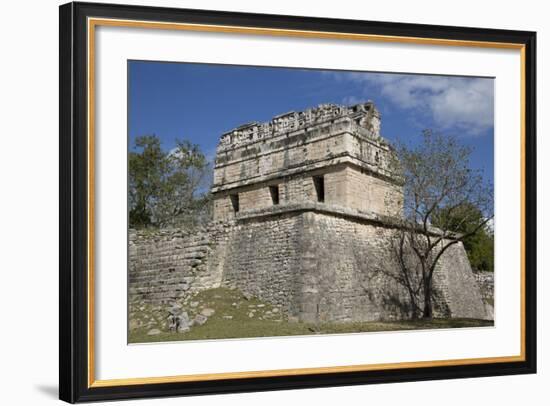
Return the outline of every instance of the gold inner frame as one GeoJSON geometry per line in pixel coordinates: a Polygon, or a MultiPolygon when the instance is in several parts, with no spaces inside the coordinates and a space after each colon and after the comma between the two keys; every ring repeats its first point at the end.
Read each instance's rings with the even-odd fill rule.
{"type": "Polygon", "coordinates": [[[525,337],[525,159],[525,138],[526,134],[525,111],[526,106],[525,85],[525,44],[458,40],[347,33],[233,26],[160,22],[112,19],[89,18],[87,30],[88,50],[88,239],[88,382],[88,388],[149,384],[170,383],[229,379],[292,376],[301,375],[387,370],[402,368],[413,368],[521,362],[526,360],[525,337]],[[94,290],[95,286],[94,273],[94,234],[95,149],[95,30],[96,26],[107,26],[202,32],[235,33],[239,34],[310,38],[351,40],[445,46],[509,49],[520,51],[520,95],[520,124],[521,204],[520,239],[521,243],[520,252],[521,265],[520,274],[520,355],[494,357],[373,364],[254,371],[230,372],[153,377],[95,380],[94,303],[94,290]]]}

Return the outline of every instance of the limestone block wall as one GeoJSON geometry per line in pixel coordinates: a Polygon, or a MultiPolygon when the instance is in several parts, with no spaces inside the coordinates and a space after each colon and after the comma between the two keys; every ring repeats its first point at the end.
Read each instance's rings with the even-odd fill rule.
{"type": "Polygon", "coordinates": [[[386,169],[389,163],[388,156],[390,149],[388,146],[377,143],[364,138],[348,136],[346,139],[347,147],[351,154],[351,155],[372,166],[373,167],[378,167],[383,171],[386,169]]]}
{"type": "Polygon", "coordinates": [[[246,293],[271,303],[283,306],[288,311],[294,302],[296,282],[300,272],[300,263],[299,240],[302,227],[302,216],[291,213],[286,213],[265,218],[240,221],[233,229],[227,246],[223,272],[223,285],[237,288],[246,293]]]}
{"type": "Polygon", "coordinates": [[[235,211],[232,203],[230,198],[230,194],[226,192],[221,192],[216,195],[213,200],[213,213],[214,221],[219,222],[231,221],[235,219],[235,211]]]}
{"type": "Polygon", "coordinates": [[[442,256],[438,265],[437,274],[439,279],[437,283],[439,288],[443,293],[450,317],[459,318],[471,318],[482,319],[486,316],[481,293],[471,267],[465,250],[462,243],[460,242],[451,246],[442,256]]]}
{"type": "MultiPolygon", "coordinates": [[[[335,216],[312,212],[304,213],[304,235],[301,247],[304,257],[302,268],[301,295],[298,299],[300,310],[299,318],[310,321],[360,321],[393,320],[410,317],[411,312],[411,304],[408,290],[396,281],[397,265],[391,253],[390,241],[394,232],[392,228],[342,216],[335,216]]],[[[444,283],[437,273],[434,277],[434,313],[436,317],[449,317],[447,299],[439,288],[444,283]]]]}
{"type": "Polygon", "coordinates": [[[306,175],[302,174],[285,178],[279,183],[280,204],[284,204],[299,203],[307,201],[313,201],[315,192],[314,189],[313,179],[311,175],[306,175]]]}
{"type": "Polygon", "coordinates": [[[342,198],[346,200],[344,206],[359,210],[368,211],[393,216],[401,215],[403,210],[403,196],[402,187],[375,176],[369,174],[357,167],[351,166],[345,167],[345,179],[342,180],[346,187],[342,198]]]}
{"type": "MultiPolygon", "coordinates": [[[[315,259],[309,264],[312,276],[317,273],[320,307],[320,315],[321,319],[346,320],[363,320],[396,319],[407,317],[410,313],[410,298],[407,290],[395,280],[396,265],[391,253],[390,240],[394,230],[390,227],[368,223],[342,216],[332,216],[311,212],[306,214],[305,228],[310,237],[304,240],[302,249],[315,259]]],[[[463,246],[459,243],[450,247],[442,257],[434,275],[434,316],[439,317],[447,317],[484,318],[485,312],[481,296],[463,246]]],[[[316,302],[310,298],[302,300],[304,304],[316,302]]]]}
{"type": "Polygon", "coordinates": [[[272,206],[273,204],[269,188],[269,185],[262,185],[262,187],[245,188],[239,194],[240,210],[250,210],[256,208],[263,208],[272,206]]]}
{"type": "Polygon", "coordinates": [[[309,130],[300,130],[290,134],[286,134],[274,137],[268,141],[225,150],[217,153],[216,166],[214,173],[214,186],[234,187],[265,180],[272,176],[277,176],[288,170],[341,155],[347,152],[344,140],[346,124],[334,125],[328,124],[309,130]]]}
{"type": "Polygon", "coordinates": [[[302,213],[304,227],[300,245],[301,253],[301,272],[298,285],[295,310],[296,316],[302,320],[311,322],[324,321],[365,321],[400,318],[408,312],[406,291],[402,289],[384,272],[385,266],[389,260],[387,247],[385,244],[388,230],[368,224],[352,221],[341,217],[312,212],[302,213]]]}
{"type": "MultiPolygon", "coordinates": [[[[344,216],[330,215],[313,211],[304,211],[295,213],[283,213],[258,219],[241,220],[230,237],[223,274],[223,283],[275,304],[281,305],[291,318],[309,322],[338,321],[367,321],[400,319],[409,317],[411,308],[409,294],[405,287],[396,282],[395,269],[389,244],[393,229],[344,216]]],[[[441,265],[434,274],[434,316],[439,317],[485,318],[485,311],[481,296],[462,245],[456,244],[443,255],[441,265]]]]}
{"type": "Polygon", "coordinates": [[[269,181],[275,178],[329,166],[344,162],[352,162],[380,175],[390,177],[392,176],[389,169],[390,157],[393,153],[387,142],[380,137],[378,133],[367,130],[350,117],[340,117],[336,119],[313,123],[310,127],[300,123],[295,130],[282,131],[274,131],[261,138],[256,138],[254,132],[250,133],[247,141],[229,142],[231,134],[223,135],[217,150],[214,172],[213,193],[256,183],[269,181]]]}
{"type": "MultiPolygon", "coordinates": [[[[325,205],[308,203],[287,208],[276,208],[239,215],[231,222],[214,222],[198,232],[186,233],[179,230],[131,231],[129,250],[129,302],[142,301],[154,304],[170,304],[175,300],[197,291],[222,285],[237,288],[243,292],[279,306],[291,319],[310,322],[395,320],[409,317],[411,308],[409,292],[395,280],[396,268],[390,247],[390,238],[394,230],[378,220],[351,215],[348,208],[340,212],[325,205]]],[[[485,310],[481,293],[462,245],[457,243],[443,255],[434,277],[434,313],[436,317],[486,318],[485,310]]]]}
{"type": "Polygon", "coordinates": [[[324,193],[324,203],[364,211],[368,211],[385,215],[397,215],[402,213],[403,203],[402,187],[353,165],[349,164],[340,164],[332,167],[319,169],[275,179],[268,182],[255,184],[217,193],[214,198],[214,218],[217,222],[235,218],[235,209],[231,201],[230,195],[238,195],[239,211],[245,211],[272,207],[274,204],[269,187],[277,187],[279,195],[279,204],[292,204],[306,202],[317,202],[318,198],[314,183],[314,178],[323,177],[324,193]]]}
{"type": "MultiPolygon", "coordinates": [[[[346,183],[346,166],[338,166],[329,171],[322,171],[316,174],[318,176],[323,176],[324,184],[324,203],[330,205],[346,206],[346,191],[348,187],[346,183]]],[[[310,178],[311,184],[311,197],[309,201],[316,201],[316,196],[313,184],[313,178],[310,178]]]]}
{"type": "Polygon", "coordinates": [[[235,219],[235,211],[231,201],[231,195],[238,195],[239,205],[239,211],[241,212],[272,207],[274,204],[269,187],[277,187],[279,195],[279,205],[309,202],[316,202],[317,198],[313,178],[315,176],[324,176],[325,194],[325,201],[343,204],[342,192],[344,185],[342,168],[327,168],[327,169],[308,172],[276,179],[269,182],[246,186],[227,191],[217,193],[214,197],[214,221],[225,221],[229,219],[235,219]]]}
{"type": "Polygon", "coordinates": [[[489,303],[493,303],[494,299],[494,272],[475,272],[474,276],[480,288],[482,296],[484,301],[489,303]]]}
{"type": "Polygon", "coordinates": [[[130,230],[128,260],[129,302],[142,301],[153,304],[171,304],[175,299],[183,297],[199,290],[219,286],[221,278],[222,265],[218,255],[223,247],[230,225],[213,224],[207,228],[192,232],[187,232],[175,229],[159,230],[130,230]]]}
{"type": "MultiPolygon", "coordinates": [[[[307,321],[363,321],[406,318],[411,312],[409,292],[397,282],[390,243],[395,218],[402,214],[403,198],[399,176],[391,171],[392,149],[380,135],[380,115],[372,103],[368,102],[352,106],[324,105],[301,112],[291,112],[275,117],[267,123],[248,123],[222,135],[217,150],[212,191],[214,220],[207,228],[190,233],[179,230],[131,231],[129,249],[129,301],[138,300],[164,304],[201,289],[226,285],[282,307],[291,318],[307,321]],[[279,199],[273,197],[273,186],[279,199]]],[[[434,278],[436,316],[483,318],[485,312],[480,291],[462,245],[457,243],[442,258],[434,278]]]]}

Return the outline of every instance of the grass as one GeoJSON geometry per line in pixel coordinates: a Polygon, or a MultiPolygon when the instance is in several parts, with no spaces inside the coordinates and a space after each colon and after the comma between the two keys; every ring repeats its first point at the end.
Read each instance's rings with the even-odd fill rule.
{"type": "Polygon", "coordinates": [[[493,326],[493,321],[467,319],[441,319],[406,321],[330,323],[319,323],[321,324],[289,322],[279,309],[269,304],[260,301],[254,298],[246,300],[238,290],[231,290],[224,287],[202,291],[183,305],[191,318],[203,308],[210,308],[215,310],[214,314],[210,316],[205,324],[191,327],[190,331],[183,333],[164,331],[156,335],[147,335],[152,326],[144,326],[130,331],[129,342],[136,343],[235,338],[327,334],[406,330],[493,326]]]}

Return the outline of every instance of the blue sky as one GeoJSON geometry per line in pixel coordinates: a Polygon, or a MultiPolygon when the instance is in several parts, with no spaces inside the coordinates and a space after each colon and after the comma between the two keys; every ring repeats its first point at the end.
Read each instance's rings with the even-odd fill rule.
{"type": "Polygon", "coordinates": [[[487,180],[493,182],[493,161],[494,129],[493,125],[494,97],[493,79],[441,76],[397,74],[240,66],[134,61],[129,61],[129,141],[131,147],[137,135],[156,134],[161,139],[163,147],[168,150],[174,147],[176,138],[187,139],[196,144],[211,158],[221,134],[249,121],[269,121],[273,116],[290,111],[299,111],[323,103],[353,104],[370,100],[374,101],[382,115],[381,134],[391,142],[397,140],[413,144],[419,142],[422,130],[428,128],[457,136],[463,143],[473,147],[471,166],[476,169],[482,169],[487,180]]]}

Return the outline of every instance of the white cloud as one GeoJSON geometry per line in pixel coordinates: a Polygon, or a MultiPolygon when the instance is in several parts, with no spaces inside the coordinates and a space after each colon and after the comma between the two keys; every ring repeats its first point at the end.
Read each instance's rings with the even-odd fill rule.
{"type": "Polygon", "coordinates": [[[358,97],[354,96],[346,96],[342,99],[342,103],[346,105],[353,105],[358,104],[362,102],[364,102],[364,100],[358,97]]]}
{"type": "Polygon", "coordinates": [[[416,112],[429,115],[441,129],[457,129],[473,135],[479,134],[493,126],[494,110],[494,91],[492,79],[418,75],[358,73],[346,74],[336,73],[332,76],[339,81],[349,80],[363,85],[363,92],[368,98],[374,86],[385,97],[400,108],[412,110],[416,112]]]}

